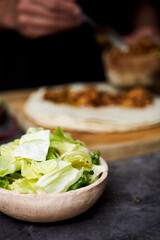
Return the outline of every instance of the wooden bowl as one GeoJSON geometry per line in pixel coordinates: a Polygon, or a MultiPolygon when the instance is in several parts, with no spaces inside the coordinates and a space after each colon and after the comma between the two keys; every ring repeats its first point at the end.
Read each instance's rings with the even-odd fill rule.
{"type": "Polygon", "coordinates": [[[108,167],[106,162],[101,158],[100,161],[101,164],[107,167],[107,169],[101,176],[97,181],[90,185],[79,189],[68,192],[52,194],[23,194],[16,192],[4,189],[0,189],[0,211],[14,218],[21,220],[32,222],[54,222],[71,218],[80,214],[84,212],[90,208],[99,198],[103,192],[105,188],[107,180],[108,171],[108,167]]]}
{"type": "Polygon", "coordinates": [[[159,52],[151,53],[146,55],[136,56],[132,56],[121,59],[111,58],[110,53],[104,52],[102,56],[104,71],[107,79],[110,83],[116,87],[130,87],[137,86],[137,85],[146,87],[147,86],[155,85],[159,79],[160,75],[160,54],[159,52]]]}

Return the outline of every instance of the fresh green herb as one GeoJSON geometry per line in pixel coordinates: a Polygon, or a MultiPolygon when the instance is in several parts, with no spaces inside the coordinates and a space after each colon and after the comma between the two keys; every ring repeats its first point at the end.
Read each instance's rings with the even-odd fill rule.
{"type": "Polygon", "coordinates": [[[100,163],[99,164],[100,151],[97,151],[97,153],[93,152],[92,154],[91,152],[91,159],[93,164],[99,165],[100,163]]]}
{"type": "Polygon", "coordinates": [[[87,171],[86,169],[83,173],[83,175],[77,182],[70,186],[68,190],[67,191],[73,190],[77,190],[75,189],[81,188],[85,186],[89,185],[90,179],[90,175],[93,175],[94,173],[94,171],[93,170],[87,171]]]}

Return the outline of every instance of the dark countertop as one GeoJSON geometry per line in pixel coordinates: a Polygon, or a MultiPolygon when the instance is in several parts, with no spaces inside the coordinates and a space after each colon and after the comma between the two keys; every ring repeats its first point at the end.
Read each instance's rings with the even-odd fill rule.
{"type": "MultiPolygon", "coordinates": [[[[109,163],[109,174],[107,186],[102,196],[94,206],[86,212],[72,219],[67,220],[55,223],[50,223],[46,224],[42,223],[30,223],[16,220],[0,213],[0,239],[22,239],[27,240],[31,239],[36,240],[50,240],[54,239],[59,240],[160,240],[160,153],[155,153],[146,156],[136,157],[109,163]]],[[[22,130],[18,129],[15,135],[7,141],[20,137],[23,132],[22,130]]]]}

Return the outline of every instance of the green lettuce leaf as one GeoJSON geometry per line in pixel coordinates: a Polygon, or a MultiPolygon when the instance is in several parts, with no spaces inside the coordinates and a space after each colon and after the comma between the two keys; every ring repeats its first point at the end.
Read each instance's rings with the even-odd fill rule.
{"type": "Polygon", "coordinates": [[[21,174],[20,175],[20,171],[18,172],[16,172],[12,174],[10,174],[6,176],[5,176],[9,182],[11,184],[18,179],[23,178],[21,174]]]}
{"type": "Polygon", "coordinates": [[[21,137],[19,144],[19,146],[14,150],[13,155],[13,156],[18,157],[35,160],[38,161],[45,161],[48,151],[50,143],[50,131],[48,130],[44,130],[41,128],[29,128],[26,134],[21,137]]]}
{"type": "Polygon", "coordinates": [[[22,164],[21,171],[22,176],[28,179],[39,179],[42,175],[36,173],[33,168],[32,163],[30,161],[22,160],[22,164]]]}
{"type": "Polygon", "coordinates": [[[8,189],[9,182],[7,178],[8,177],[0,177],[0,187],[6,189],[8,189]]]}
{"type": "Polygon", "coordinates": [[[83,146],[85,146],[84,143],[77,140],[75,142],[69,133],[64,133],[62,129],[59,127],[57,127],[53,134],[50,134],[50,149],[53,149],[50,151],[54,151],[53,150],[60,156],[66,152],[70,152],[75,146],[75,145],[79,144],[83,146]]]}
{"type": "Polygon", "coordinates": [[[63,161],[58,161],[58,167],[53,171],[47,174],[46,174],[38,180],[39,181],[35,184],[35,188],[38,193],[55,193],[68,191],[66,190],[81,177],[83,170],[84,169],[78,170],[74,168],[73,168],[71,164],[67,162],[63,161]]]}
{"type": "Polygon", "coordinates": [[[103,165],[98,165],[94,164],[92,165],[92,169],[94,173],[94,174],[90,176],[90,183],[89,181],[90,184],[96,181],[100,176],[103,172],[107,171],[107,167],[103,165]]]}
{"type": "Polygon", "coordinates": [[[22,164],[21,171],[22,176],[28,179],[36,179],[38,180],[43,175],[48,173],[56,169],[57,165],[58,165],[56,160],[50,160],[42,162],[22,160],[22,164]]]}
{"type": "Polygon", "coordinates": [[[14,150],[18,147],[19,143],[19,139],[17,139],[9,143],[1,145],[0,148],[0,155],[5,158],[11,160],[9,161],[14,162],[21,159],[19,158],[17,158],[13,156],[13,154],[14,150]]]}
{"type": "Polygon", "coordinates": [[[38,174],[38,173],[41,174],[46,174],[54,170],[58,167],[58,164],[56,160],[47,160],[49,161],[40,162],[32,161],[32,166],[34,171],[38,174]]]}
{"type": "Polygon", "coordinates": [[[86,167],[90,168],[92,166],[91,155],[90,157],[90,152],[87,148],[82,146],[78,144],[72,149],[72,151],[64,153],[61,157],[60,159],[71,163],[73,167],[80,169],[82,167],[86,167]]]}
{"type": "Polygon", "coordinates": [[[23,177],[21,175],[21,174],[17,172],[14,173],[3,177],[0,177],[0,187],[6,189],[8,189],[8,186],[18,179],[23,177]]]}
{"type": "Polygon", "coordinates": [[[59,156],[53,152],[49,150],[46,157],[46,160],[57,159],[59,156]]]}
{"type": "Polygon", "coordinates": [[[72,143],[76,143],[73,139],[71,135],[68,133],[64,133],[62,129],[60,129],[62,128],[58,126],[55,131],[51,134],[50,135],[50,140],[56,142],[62,142],[64,141],[72,143]]]}
{"type": "Polygon", "coordinates": [[[83,171],[83,176],[81,177],[80,178],[77,182],[70,186],[68,190],[66,191],[74,190],[84,187],[90,184],[91,176],[92,174],[93,176],[94,172],[93,170],[88,171],[87,170],[83,171]]]}
{"type": "Polygon", "coordinates": [[[8,159],[3,157],[4,156],[0,156],[0,177],[4,177],[6,175],[11,174],[15,172],[20,170],[21,168],[21,161],[12,162],[8,159]]]}
{"type": "Polygon", "coordinates": [[[34,186],[36,185],[34,184],[38,181],[34,179],[29,179],[23,178],[21,179],[15,180],[13,183],[8,186],[8,189],[11,190],[22,193],[31,193],[35,194],[37,193],[34,186]]]}

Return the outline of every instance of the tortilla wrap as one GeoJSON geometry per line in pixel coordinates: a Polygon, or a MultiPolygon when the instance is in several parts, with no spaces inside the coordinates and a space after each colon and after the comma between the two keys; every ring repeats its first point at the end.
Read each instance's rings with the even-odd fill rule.
{"type": "MultiPolygon", "coordinates": [[[[68,104],[59,104],[43,99],[45,88],[40,88],[40,89],[31,94],[26,103],[24,107],[24,111],[27,117],[28,117],[37,124],[44,127],[49,128],[54,128],[58,126],[58,125],[65,129],[92,132],[117,132],[132,131],[142,129],[150,128],[160,123],[160,97],[154,96],[153,100],[153,104],[144,108],[124,108],[120,106],[113,106],[91,107],[75,107],[68,104]]],[[[111,87],[104,83],[95,84],[99,90],[101,90],[116,93],[117,90],[111,87]]],[[[71,84],[70,86],[73,90],[77,91],[81,89],[86,85],[83,84],[71,84]]]]}

